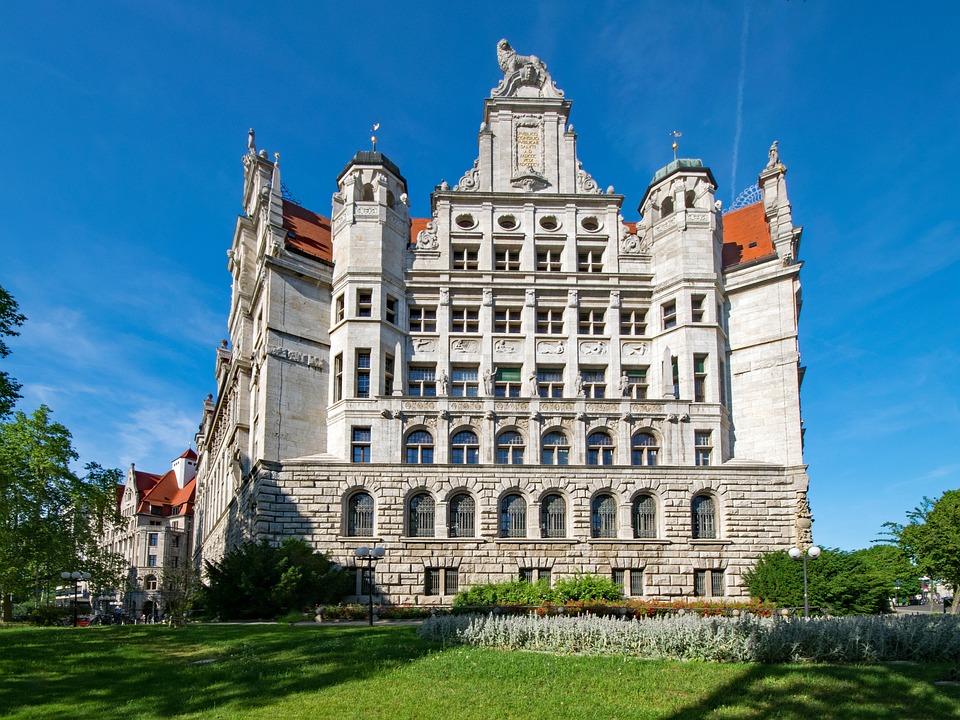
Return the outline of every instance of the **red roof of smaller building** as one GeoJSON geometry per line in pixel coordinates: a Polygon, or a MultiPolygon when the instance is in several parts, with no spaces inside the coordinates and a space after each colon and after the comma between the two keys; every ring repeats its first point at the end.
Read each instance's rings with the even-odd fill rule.
{"type": "Polygon", "coordinates": [[[306,209],[290,201],[283,200],[283,226],[288,232],[286,243],[289,248],[308,256],[328,262],[332,262],[332,246],[331,225],[329,219],[306,209]]]}
{"type": "Polygon", "coordinates": [[[726,268],[775,255],[775,250],[773,244],[768,221],[762,203],[758,202],[728,213],[723,216],[724,241],[722,251],[723,268],[726,268]]]}
{"type": "Polygon", "coordinates": [[[189,447],[182,455],[177,458],[181,459],[196,460],[197,458],[197,454],[189,447]]]}

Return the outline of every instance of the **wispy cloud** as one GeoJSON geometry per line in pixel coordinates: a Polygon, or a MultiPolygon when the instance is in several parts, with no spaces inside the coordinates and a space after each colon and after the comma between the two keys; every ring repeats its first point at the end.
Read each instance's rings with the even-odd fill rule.
{"type": "Polygon", "coordinates": [[[747,44],[749,29],[749,4],[744,5],[744,15],[741,34],[740,55],[740,63],[738,79],[736,113],[736,123],[731,166],[731,205],[735,199],[738,189],[736,176],[737,172],[739,151],[742,133],[746,67],[747,44]]]}

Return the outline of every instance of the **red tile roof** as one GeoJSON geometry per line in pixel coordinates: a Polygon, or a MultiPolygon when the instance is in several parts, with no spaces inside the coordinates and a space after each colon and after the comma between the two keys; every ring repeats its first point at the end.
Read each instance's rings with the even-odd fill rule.
{"type": "Polygon", "coordinates": [[[425,230],[428,223],[431,222],[432,218],[411,218],[410,244],[415,245],[417,241],[418,236],[421,231],[425,230]]]}
{"type": "Polygon", "coordinates": [[[283,200],[283,226],[288,232],[286,243],[289,249],[311,257],[329,262],[332,262],[332,249],[331,226],[329,219],[306,209],[289,201],[283,200]]]}
{"type": "Polygon", "coordinates": [[[177,459],[182,459],[195,460],[197,459],[197,455],[190,447],[177,459]]]}
{"type": "Polygon", "coordinates": [[[758,202],[723,215],[724,241],[722,251],[723,268],[727,268],[751,261],[773,256],[775,252],[769,226],[762,203],[758,202]]]}

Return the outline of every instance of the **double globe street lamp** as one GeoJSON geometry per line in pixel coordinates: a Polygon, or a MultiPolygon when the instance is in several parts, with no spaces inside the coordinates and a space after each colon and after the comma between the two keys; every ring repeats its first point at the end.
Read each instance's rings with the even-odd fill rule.
{"type": "Polygon", "coordinates": [[[75,628],[78,624],[78,605],[79,585],[80,581],[85,581],[91,579],[91,574],[87,572],[82,572],[75,571],[71,572],[63,571],[60,576],[65,580],[72,580],[74,583],[73,625],[75,628]]]}
{"type": "Polygon", "coordinates": [[[788,555],[795,560],[802,560],[803,564],[804,600],[804,618],[809,620],[808,576],[807,569],[807,559],[815,560],[819,557],[822,551],[818,546],[810,546],[805,553],[799,547],[793,547],[788,550],[788,555]]]}
{"type": "MultiPolygon", "coordinates": [[[[374,589],[373,564],[376,560],[382,559],[385,555],[385,549],[382,547],[369,548],[364,546],[356,549],[355,554],[361,562],[365,559],[367,564],[366,577],[367,590],[369,605],[369,625],[373,626],[373,593],[374,589]]],[[[361,581],[361,591],[363,584],[361,581]]]]}

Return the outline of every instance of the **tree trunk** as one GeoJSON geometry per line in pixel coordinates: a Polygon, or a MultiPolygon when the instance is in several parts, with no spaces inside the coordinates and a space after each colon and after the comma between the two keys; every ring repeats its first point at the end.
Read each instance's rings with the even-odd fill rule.
{"type": "Polygon", "coordinates": [[[12,622],[13,619],[12,614],[12,596],[8,593],[4,593],[2,596],[2,622],[12,622]]]}
{"type": "Polygon", "coordinates": [[[957,614],[960,607],[960,593],[957,592],[957,585],[954,585],[954,591],[952,603],[950,611],[951,614],[957,614]]]}

